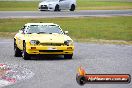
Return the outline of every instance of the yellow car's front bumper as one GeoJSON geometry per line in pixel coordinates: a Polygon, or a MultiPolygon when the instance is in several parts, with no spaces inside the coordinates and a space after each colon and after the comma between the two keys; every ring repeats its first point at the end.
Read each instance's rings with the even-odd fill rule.
{"type": "Polygon", "coordinates": [[[27,46],[26,48],[26,52],[29,54],[56,54],[60,55],[69,54],[73,54],[74,46],[27,46]]]}

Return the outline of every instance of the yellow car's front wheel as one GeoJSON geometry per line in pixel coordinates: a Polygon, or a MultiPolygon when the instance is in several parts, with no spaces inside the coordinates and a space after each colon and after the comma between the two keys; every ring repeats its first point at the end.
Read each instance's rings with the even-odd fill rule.
{"type": "Polygon", "coordinates": [[[26,52],[26,43],[24,43],[23,46],[22,56],[24,60],[28,60],[31,59],[30,55],[26,52]]]}
{"type": "Polygon", "coordinates": [[[21,57],[22,54],[20,49],[18,48],[15,40],[14,41],[14,56],[17,57],[21,57]]]}

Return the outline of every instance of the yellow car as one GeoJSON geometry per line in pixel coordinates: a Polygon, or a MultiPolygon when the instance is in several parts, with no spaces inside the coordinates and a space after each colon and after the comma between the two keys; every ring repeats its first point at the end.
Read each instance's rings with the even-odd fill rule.
{"type": "Polygon", "coordinates": [[[51,54],[58,55],[64,55],[64,58],[71,59],[72,59],[74,49],[73,40],[67,35],[68,33],[68,31],[63,32],[59,25],[52,23],[26,23],[20,31],[15,35],[14,40],[14,56],[17,57],[22,56],[24,60],[30,59],[32,55],[42,54],[46,54],[51,55],[51,54]]]}

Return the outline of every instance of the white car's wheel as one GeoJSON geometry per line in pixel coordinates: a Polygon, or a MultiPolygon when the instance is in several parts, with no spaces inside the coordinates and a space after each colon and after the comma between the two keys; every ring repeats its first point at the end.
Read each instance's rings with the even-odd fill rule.
{"type": "Polygon", "coordinates": [[[60,6],[58,5],[56,5],[54,11],[60,11],[60,6]]]}
{"type": "Polygon", "coordinates": [[[74,11],[75,10],[75,6],[76,5],[72,4],[70,10],[70,11],[74,11]]]}

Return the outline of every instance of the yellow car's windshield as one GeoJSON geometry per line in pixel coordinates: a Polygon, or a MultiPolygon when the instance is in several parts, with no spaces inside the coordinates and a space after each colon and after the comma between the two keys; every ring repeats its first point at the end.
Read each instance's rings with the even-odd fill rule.
{"type": "Polygon", "coordinates": [[[25,33],[28,34],[36,33],[40,34],[44,33],[45,34],[50,34],[54,33],[63,34],[62,30],[57,26],[55,25],[31,25],[26,29],[25,33]]]}

